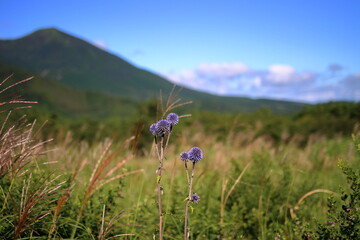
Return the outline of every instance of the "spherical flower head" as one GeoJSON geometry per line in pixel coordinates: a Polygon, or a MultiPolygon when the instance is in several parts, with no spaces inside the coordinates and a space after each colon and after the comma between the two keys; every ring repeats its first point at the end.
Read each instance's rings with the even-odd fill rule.
{"type": "Polygon", "coordinates": [[[192,195],[192,201],[198,203],[200,200],[200,196],[195,193],[195,194],[192,195]]]}
{"type": "Polygon", "coordinates": [[[175,113],[170,113],[169,115],[168,113],[167,119],[172,125],[176,125],[179,121],[179,116],[175,113]]]}
{"type": "Polygon", "coordinates": [[[151,134],[155,136],[156,134],[156,124],[155,123],[150,126],[150,132],[153,133],[151,134]]]}
{"type": "Polygon", "coordinates": [[[189,159],[189,154],[186,152],[184,152],[180,154],[180,156],[181,160],[186,161],[189,159]]]}
{"type": "Polygon", "coordinates": [[[193,147],[193,149],[192,147],[188,153],[189,157],[189,160],[193,161],[195,163],[199,161],[203,158],[203,154],[202,150],[198,147],[193,147]]]}
{"type": "Polygon", "coordinates": [[[171,125],[169,121],[164,119],[159,121],[158,121],[156,125],[156,134],[162,135],[167,134],[169,133],[171,129],[171,125]]]}

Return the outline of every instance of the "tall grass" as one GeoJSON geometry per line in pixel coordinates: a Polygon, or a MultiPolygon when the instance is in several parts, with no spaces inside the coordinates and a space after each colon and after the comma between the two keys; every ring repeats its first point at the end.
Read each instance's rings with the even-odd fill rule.
{"type": "MultiPolygon", "coordinates": [[[[54,151],[58,154],[49,153],[49,149],[44,149],[44,145],[52,140],[41,140],[41,126],[38,132],[34,132],[36,121],[28,123],[25,116],[14,122],[8,122],[11,111],[27,107],[26,104],[37,102],[22,100],[17,91],[10,92],[16,86],[32,79],[30,78],[14,83],[9,83],[11,76],[0,83],[0,94],[12,92],[0,98],[4,101],[0,104],[3,112],[7,113],[0,130],[0,170],[1,192],[0,198],[2,223],[0,230],[0,235],[6,239],[18,239],[25,236],[32,238],[38,236],[45,236],[49,239],[60,237],[58,236],[75,238],[77,229],[87,203],[94,193],[110,183],[130,175],[142,172],[143,168],[130,171],[123,171],[124,164],[133,157],[130,153],[121,160],[110,150],[111,142],[108,140],[100,144],[101,154],[92,170],[88,183],[79,208],[75,205],[77,196],[74,190],[77,184],[80,173],[89,162],[83,155],[77,155],[76,163],[72,162],[74,169],[73,173],[66,171],[56,175],[61,169],[54,170],[57,164],[63,163],[61,158],[66,158],[70,155],[63,156],[64,152],[54,151]],[[63,218],[64,213],[62,210],[72,204],[69,215],[71,219],[77,216],[76,220],[71,220],[68,225],[64,224],[67,218],[63,218]],[[61,233],[65,227],[66,233],[61,233]],[[73,230],[69,236],[71,226],[73,230]]],[[[108,227],[105,227],[105,209],[98,239],[104,239],[109,234],[117,218],[113,218],[109,223],[108,227]]],[[[131,234],[118,234],[114,236],[131,236],[131,234]]],[[[70,143],[69,139],[65,139],[65,145],[70,143]]]]}
{"type": "MultiPolygon", "coordinates": [[[[327,193],[320,192],[319,189],[336,192],[339,185],[347,183],[337,166],[338,159],[343,158],[354,164],[357,162],[350,139],[320,139],[310,147],[300,148],[295,144],[282,147],[274,146],[268,143],[266,138],[259,138],[239,147],[234,141],[239,135],[227,140],[235,145],[213,140],[217,137],[210,136],[197,128],[197,132],[185,131],[177,136],[167,149],[167,157],[163,167],[166,181],[161,182],[164,189],[163,201],[164,205],[164,239],[178,239],[183,237],[183,217],[184,195],[188,188],[183,163],[179,157],[180,149],[188,149],[194,144],[201,143],[202,149],[207,153],[206,160],[197,166],[197,176],[194,182],[197,192],[201,197],[201,201],[190,213],[193,226],[190,239],[219,239],[220,237],[228,239],[251,238],[272,239],[279,235],[286,239],[297,239],[301,237],[294,229],[299,220],[315,225],[314,216],[321,220],[325,218],[327,193]]],[[[113,164],[104,170],[99,178],[96,172],[107,158],[101,156],[109,141],[93,145],[79,144],[67,139],[67,143],[52,143],[48,148],[59,148],[58,151],[47,152],[42,158],[42,162],[55,161],[58,174],[62,173],[67,181],[51,206],[51,214],[39,220],[47,222],[48,229],[45,236],[69,238],[76,224],[76,218],[82,205],[82,213],[74,238],[104,238],[105,233],[109,236],[119,236],[123,234],[135,234],[121,237],[131,239],[151,239],[157,228],[156,217],[156,198],[157,186],[152,169],[157,169],[157,162],[150,160],[148,156],[134,156],[118,169],[116,176],[141,169],[147,169],[144,173],[117,179],[92,192],[97,187],[89,188],[90,185],[99,186],[106,182],[104,177],[119,163],[126,159],[131,150],[123,149],[123,143],[112,143],[112,149],[122,149],[121,154],[115,157],[113,164]],[[82,200],[91,193],[86,202],[82,200]],[[107,228],[106,223],[112,225],[107,228]]],[[[50,165],[38,165],[46,172],[51,172],[50,165]]],[[[18,192],[21,197],[21,191],[26,184],[22,184],[18,192]]],[[[30,236],[25,230],[21,236],[30,236]]]]}
{"type": "Polygon", "coordinates": [[[37,134],[34,130],[35,121],[29,124],[24,117],[21,118],[14,123],[7,122],[11,113],[11,110],[32,107],[23,105],[37,102],[22,100],[17,91],[11,92],[15,86],[20,85],[32,79],[30,78],[14,83],[9,83],[11,75],[0,83],[1,90],[0,91],[2,103],[0,103],[1,111],[7,113],[0,130],[0,162],[1,198],[1,212],[3,221],[3,236],[6,238],[18,239],[23,232],[28,231],[33,232],[32,227],[39,221],[47,217],[51,211],[46,204],[55,201],[57,193],[65,181],[57,181],[61,177],[52,173],[32,180],[41,165],[50,163],[48,162],[37,162],[38,158],[47,152],[42,150],[45,144],[51,141],[51,139],[43,141],[35,138],[37,134]]]}
{"type": "MultiPolygon", "coordinates": [[[[164,239],[180,239],[184,237],[184,199],[189,192],[189,177],[184,170],[184,163],[179,157],[179,153],[194,146],[200,146],[206,154],[206,159],[196,166],[196,173],[192,186],[201,197],[201,201],[188,211],[191,222],[190,239],[301,239],[305,236],[319,237],[316,232],[318,222],[327,222],[329,208],[336,214],[336,209],[326,200],[331,194],[338,203],[344,195],[337,190],[342,185],[346,193],[348,180],[355,179],[360,159],[355,153],[359,145],[354,145],[350,136],[328,138],[315,133],[305,145],[298,144],[299,138],[295,137],[285,142],[275,143],[266,136],[257,135],[249,129],[239,130],[237,121],[221,136],[206,129],[201,121],[193,119],[179,124],[171,134],[171,143],[160,139],[164,144],[161,172],[162,208],[162,230],[164,239]],[[345,159],[348,167],[341,166],[348,175],[343,175],[338,166],[338,159],[345,159]]],[[[144,141],[150,135],[140,131],[135,136],[121,141],[101,140],[90,143],[73,139],[70,134],[55,136],[55,141],[44,140],[41,133],[41,123],[27,122],[25,117],[15,122],[9,122],[9,110],[27,105],[15,92],[4,101],[3,123],[0,132],[0,236],[4,239],[151,239],[159,233],[159,204],[158,200],[159,182],[154,180],[155,170],[159,168],[158,151],[154,150],[156,145],[145,145],[141,155],[134,155],[132,141],[144,141]]],[[[160,109],[165,111],[181,103],[177,100],[166,99],[160,109]]],[[[345,213],[340,209],[339,216],[343,216],[341,222],[348,223],[347,217],[352,217],[352,210],[345,213]]],[[[336,236],[330,225],[325,225],[323,236],[336,236]]],[[[345,200],[345,205],[353,206],[356,201],[345,200]]],[[[12,89],[1,84],[5,93],[12,89]]],[[[159,112],[158,119],[166,116],[159,112]]],[[[359,135],[358,129],[354,129],[354,134],[359,135]]],[[[356,180],[352,186],[358,187],[356,180]]]]}

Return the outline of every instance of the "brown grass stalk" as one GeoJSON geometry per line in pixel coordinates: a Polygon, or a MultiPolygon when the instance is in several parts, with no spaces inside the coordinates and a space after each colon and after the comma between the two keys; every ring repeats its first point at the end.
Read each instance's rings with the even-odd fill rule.
{"type": "MultiPolygon", "coordinates": [[[[16,90],[4,96],[3,93],[9,90],[9,89],[13,89],[16,86],[24,83],[29,81],[33,79],[33,77],[30,77],[16,82],[9,85],[5,87],[3,86],[6,82],[10,80],[13,75],[10,75],[4,79],[0,84],[0,87],[4,87],[0,91],[1,96],[0,99],[0,108],[2,108],[7,105],[12,104],[34,104],[38,102],[34,101],[31,101],[20,99],[20,95],[18,95],[18,91],[16,90]]],[[[30,105],[28,106],[21,106],[13,107],[12,109],[16,109],[29,108],[32,106],[30,105]]],[[[10,109],[0,109],[0,113],[9,111],[10,109]]]]}
{"type": "Polygon", "coordinates": [[[43,154],[40,151],[46,143],[47,143],[53,140],[51,139],[46,140],[35,143],[34,138],[33,130],[34,130],[35,121],[31,124],[26,124],[26,122],[21,121],[20,123],[12,125],[5,131],[4,123],[2,128],[0,132],[0,177],[2,177],[6,174],[9,174],[13,178],[19,174],[23,167],[32,161],[38,155],[43,154]]]}
{"type": "Polygon", "coordinates": [[[226,188],[228,181],[228,179],[225,180],[225,177],[223,177],[222,182],[221,196],[220,213],[220,225],[221,229],[223,227],[223,223],[224,219],[223,220],[225,209],[225,205],[223,204],[225,200],[225,194],[226,188]]]}
{"type": "Polygon", "coordinates": [[[182,89],[182,88],[175,92],[176,86],[177,85],[173,85],[173,87],[169,94],[168,95],[164,106],[164,101],[162,95],[162,91],[160,90],[158,107],[161,111],[161,118],[164,118],[166,114],[173,110],[173,109],[186,105],[193,103],[191,102],[193,101],[181,102],[181,98],[177,98],[182,89]]]}
{"type": "Polygon", "coordinates": [[[105,214],[105,212],[106,208],[104,204],[103,208],[102,215],[101,225],[98,237],[98,240],[106,240],[118,237],[130,236],[134,236],[136,234],[119,234],[109,237],[106,236],[115,228],[115,224],[119,219],[123,213],[124,212],[121,212],[117,214],[112,218],[110,220],[106,225],[105,214]]]}
{"type": "MultiPolygon", "coordinates": [[[[0,89],[0,94],[8,90],[9,89],[13,88],[15,86],[31,80],[35,77],[30,77],[25,79],[24,79],[10,85],[1,90],[0,89]]],[[[1,82],[0,86],[1,86],[13,76],[14,75],[12,75],[8,76],[3,82],[1,82]]]]}
{"type": "Polygon", "coordinates": [[[332,194],[336,195],[336,193],[332,191],[324,189],[315,189],[303,195],[298,201],[295,205],[294,207],[290,208],[290,214],[292,219],[295,219],[296,217],[295,211],[297,211],[298,210],[301,203],[308,197],[316,193],[325,193],[332,194]]]}
{"type": "Polygon", "coordinates": [[[94,193],[95,191],[99,189],[106,184],[123,177],[141,172],[144,170],[142,169],[135,170],[127,173],[119,174],[115,176],[111,177],[113,173],[121,167],[126,163],[127,159],[124,159],[116,164],[112,168],[111,165],[115,158],[115,154],[110,152],[110,148],[112,144],[111,141],[106,141],[100,156],[97,161],[91,175],[89,179],[88,185],[81,203],[76,222],[71,235],[71,239],[74,239],[78,226],[78,224],[82,216],[83,211],[88,200],[94,193]],[[107,170],[110,166],[111,168],[107,170]]]}
{"type": "Polygon", "coordinates": [[[29,192],[31,181],[31,173],[26,182],[25,180],[24,182],[18,214],[18,220],[15,226],[14,235],[14,240],[19,238],[22,232],[30,228],[32,224],[45,217],[50,214],[50,210],[48,210],[47,206],[41,207],[44,204],[50,204],[56,200],[51,198],[57,191],[66,181],[63,181],[52,186],[50,185],[61,176],[58,176],[50,180],[46,179],[42,182],[35,186],[35,191],[29,192]],[[34,206],[40,206],[37,208],[34,206]]]}
{"type": "Polygon", "coordinates": [[[61,196],[57,203],[54,213],[52,221],[52,224],[49,231],[48,236],[48,240],[50,240],[52,236],[54,231],[55,231],[57,219],[62,208],[69,198],[70,196],[71,188],[68,188],[61,196]]]}
{"type": "Polygon", "coordinates": [[[104,177],[106,178],[110,176],[116,171],[122,167],[128,160],[130,158],[126,158],[124,159],[119,162],[113,167],[108,171],[104,177]]]}

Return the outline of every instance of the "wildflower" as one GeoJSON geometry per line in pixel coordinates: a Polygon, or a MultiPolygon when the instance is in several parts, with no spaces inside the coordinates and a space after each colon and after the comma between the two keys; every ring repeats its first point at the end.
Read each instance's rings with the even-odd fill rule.
{"type": "Polygon", "coordinates": [[[156,133],[160,135],[164,135],[169,133],[171,128],[171,125],[169,121],[164,119],[163,120],[159,120],[157,124],[156,125],[156,133]]]}
{"type": "Polygon", "coordinates": [[[167,119],[171,124],[172,125],[176,125],[179,121],[179,116],[175,113],[170,113],[169,115],[168,113],[167,119]]]}
{"type": "Polygon", "coordinates": [[[195,194],[192,195],[192,201],[198,203],[200,200],[200,196],[195,193],[195,194]]]}
{"type": "Polygon", "coordinates": [[[192,147],[188,153],[189,157],[187,158],[195,163],[199,161],[203,158],[203,153],[201,149],[197,147],[193,147],[193,149],[192,147]]]}
{"type": "Polygon", "coordinates": [[[155,136],[156,134],[156,124],[155,123],[150,126],[150,132],[153,133],[151,134],[155,136]]]}
{"type": "Polygon", "coordinates": [[[181,160],[186,161],[189,159],[189,154],[186,152],[184,152],[180,154],[180,156],[181,160]]]}

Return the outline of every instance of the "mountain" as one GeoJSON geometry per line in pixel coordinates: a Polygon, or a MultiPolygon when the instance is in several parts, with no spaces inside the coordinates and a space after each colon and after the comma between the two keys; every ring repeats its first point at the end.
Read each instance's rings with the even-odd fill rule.
{"type": "MultiPolygon", "coordinates": [[[[91,91],[87,90],[75,89],[53,80],[45,77],[38,76],[29,81],[11,88],[2,94],[2,96],[7,96],[8,99],[21,95],[22,98],[30,101],[39,101],[36,105],[36,109],[48,113],[55,113],[58,115],[72,118],[76,117],[105,118],[111,116],[118,116],[135,115],[137,108],[137,103],[131,100],[109,95],[104,93],[91,91]],[[17,93],[14,95],[11,93],[17,93]]],[[[36,74],[14,66],[6,64],[0,62],[1,75],[0,73],[1,80],[11,75],[14,75],[4,84],[7,84],[0,89],[3,89],[12,84],[36,74]]],[[[1,99],[6,102],[6,100],[2,97],[1,99]]]]}
{"type": "MultiPolygon", "coordinates": [[[[96,47],[85,41],[53,28],[48,29],[42,29],[24,37],[12,40],[0,40],[0,61],[33,72],[46,79],[52,79],[67,86],[78,89],[104,93],[130,100],[139,101],[145,100],[157,96],[160,89],[166,94],[172,89],[173,84],[167,80],[151,72],[138,68],[121,58],[96,47]]],[[[305,104],[293,102],[264,99],[253,99],[241,97],[226,97],[209,94],[184,88],[181,94],[182,99],[195,101],[194,107],[202,109],[225,112],[232,111],[252,111],[263,107],[267,107],[271,110],[278,113],[286,113],[295,112],[301,109],[305,104]]]]}

